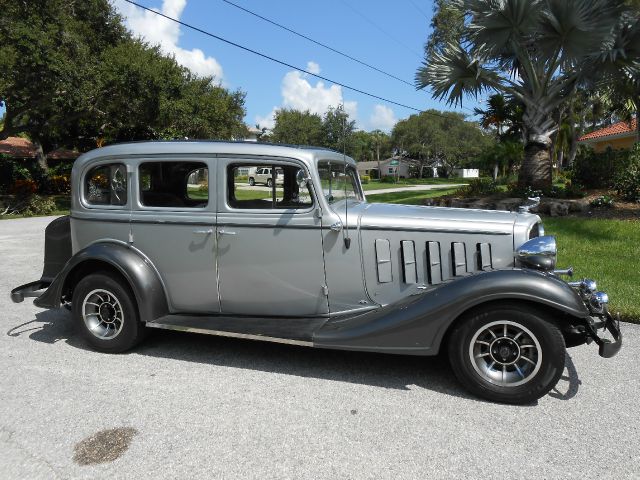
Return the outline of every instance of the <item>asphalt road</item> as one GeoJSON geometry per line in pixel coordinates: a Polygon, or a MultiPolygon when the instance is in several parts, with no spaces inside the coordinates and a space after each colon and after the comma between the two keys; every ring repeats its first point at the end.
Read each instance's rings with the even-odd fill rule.
{"type": "Polygon", "coordinates": [[[508,406],[489,403],[471,397],[457,384],[444,360],[329,351],[172,332],[155,332],[144,345],[129,354],[109,355],[92,352],[74,332],[68,312],[38,310],[28,300],[18,305],[9,301],[10,288],[40,277],[44,228],[50,219],[36,218],[0,222],[0,353],[2,371],[0,387],[0,477],[4,479],[41,478],[392,478],[640,478],[640,415],[638,406],[640,395],[640,326],[624,325],[625,344],[616,359],[601,359],[593,345],[570,350],[567,368],[557,390],[530,406],[508,406]]]}

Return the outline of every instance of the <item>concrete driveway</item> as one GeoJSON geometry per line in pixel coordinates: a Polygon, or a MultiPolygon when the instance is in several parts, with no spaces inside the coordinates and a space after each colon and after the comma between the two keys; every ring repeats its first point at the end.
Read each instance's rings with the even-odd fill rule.
{"type": "Polygon", "coordinates": [[[42,263],[44,227],[50,218],[0,221],[0,356],[2,363],[0,402],[0,475],[3,479],[100,478],[439,478],[640,478],[640,393],[640,327],[624,325],[625,343],[618,357],[602,360],[593,345],[572,349],[558,389],[530,406],[507,406],[484,402],[468,395],[453,378],[449,368],[443,360],[328,351],[171,332],[154,332],[142,346],[127,354],[109,355],[92,352],[74,332],[68,311],[40,311],[28,301],[13,305],[8,298],[11,287],[39,278],[42,263]]]}

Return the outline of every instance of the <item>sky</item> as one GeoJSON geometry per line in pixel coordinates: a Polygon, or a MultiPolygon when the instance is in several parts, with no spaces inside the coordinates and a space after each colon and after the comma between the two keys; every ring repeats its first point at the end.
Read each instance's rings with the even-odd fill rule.
{"type": "MultiPolygon", "coordinates": [[[[404,80],[412,85],[404,84],[283,30],[220,0],[135,0],[140,4],[239,44],[266,54],[296,67],[421,110],[433,108],[470,114],[476,102],[466,99],[462,109],[450,107],[433,99],[427,91],[418,91],[412,86],[415,74],[423,59],[423,46],[428,36],[433,6],[431,0],[326,0],[322,2],[283,0],[268,2],[257,0],[230,0],[237,4],[404,80]]],[[[225,88],[246,92],[246,122],[248,126],[273,127],[273,112],[279,108],[294,108],[322,114],[331,106],[342,104],[359,129],[390,131],[396,122],[416,112],[412,110],[375,99],[257,56],[145,11],[122,0],[110,0],[123,17],[128,28],[152,44],[159,44],[164,52],[175,56],[178,62],[200,75],[213,75],[225,88]]]]}

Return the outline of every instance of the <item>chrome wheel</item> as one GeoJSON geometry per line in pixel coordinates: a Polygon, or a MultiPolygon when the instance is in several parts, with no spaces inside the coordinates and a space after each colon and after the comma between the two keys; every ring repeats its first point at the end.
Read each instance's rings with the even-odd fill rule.
{"type": "Polygon", "coordinates": [[[542,364],[542,351],[539,341],[531,331],[519,323],[504,320],[492,322],[481,327],[473,336],[469,346],[469,356],[474,370],[487,381],[493,384],[505,387],[515,387],[526,383],[535,377],[542,364]]]}
{"type": "Polygon", "coordinates": [[[88,293],[85,297],[82,304],[82,316],[85,324],[89,332],[96,337],[103,340],[110,340],[116,338],[122,330],[124,323],[124,319],[123,310],[120,302],[113,293],[103,289],[95,289],[88,293]]]}

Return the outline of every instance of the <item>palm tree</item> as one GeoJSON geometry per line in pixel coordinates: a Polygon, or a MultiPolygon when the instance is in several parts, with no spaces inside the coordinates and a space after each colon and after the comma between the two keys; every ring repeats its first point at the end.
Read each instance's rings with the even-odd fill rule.
{"type": "Polygon", "coordinates": [[[461,44],[448,43],[440,52],[433,53],[416,74],[417,88],[431,87],[434,98],[445,99],[451,104],[461,103],[465,95],[476,96],[486,90],[492,90],[511,97],[524,104],[523,126],[525,131],[525,155],[519,176],[519,184],[542,188],[551,186],[551,169],[550,154],[551,136],[557,128],[557,119],[552,114],[560,105],[573,95],[577,87],[605,76],[636,75],[640,68],[640,22],[637,15],[621,0],[452,0],[467,16],[461,44]]]}

